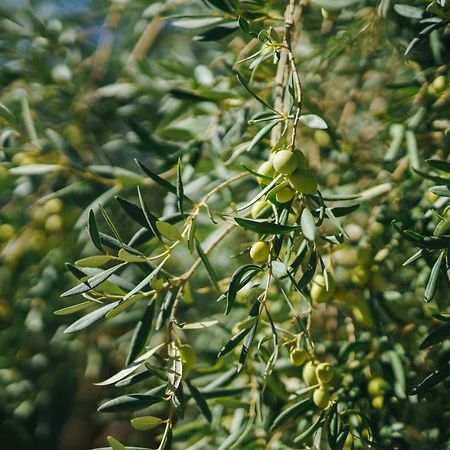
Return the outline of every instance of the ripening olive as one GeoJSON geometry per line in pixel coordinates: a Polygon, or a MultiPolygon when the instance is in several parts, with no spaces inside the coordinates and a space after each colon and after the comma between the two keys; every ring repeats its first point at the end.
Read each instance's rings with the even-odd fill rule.
{"type": "Polygon", "coordinates": [[[267,201],[263,200],[259,201],[257,201],[253,206],[251,210],[251,215],[254,219],[258,217],[261,213],[269,204],[267,201]]]}
{"type": "Polygon", "coordinates": [[[295,366],[301,366],[305,361],[307,357],[307,354],[305,350],[298,348],[294,348],[290,353],[290,357],[291,363],[295,366]]]}
{"type": "Polygon", "coordinates": [[[367,268],[363,266],[359,265],[358,265],[351,270],[350,278],[352,282],[353,283],[358,286],[366,286],[369,280],[369,272],[367,268]]]}
{"type": "Polygon", "coordinates": [[[314,390],[313,396],[313,400],[316,406],[322,409],[324,409],[328,406],[330,398],[328,391],[325,387],[321,386],[320,387],[314,390]]]}
{"type": "Polygon", "coordinates": [[[295,195],[295,191],[291,188],[289,186],[285,186],[276,193],[276,200],[280,203],[286,203],[290,201],[295,195]]]}
{"type": "Polygon", "coordinates": [[[314,140],[318,143],[320,147],[324,147],[325,148],[330,147],[331,143],[331,139],[329,134],[324,130],[316,130],[314,133],[314,140]]]}
{"type": "Polygon", "coordinates": [[[361,244],[357,249],[357,253],[356,255],[358,263],[363,264],[367,264],[371,262],[373,258],[372,253],[371,247],[367,243],[365,244],[361,244]]]}
{"type": "Polygon", "coordinates": [[[446,78],[444,75],[440,75],[434,79],[428,88],[428,93],[432,95],[437,96],[441,94],[445,91],[447,87],[447,83],[446,78]]]}
{"type": "Polygon", "coordinates": [[[268,243],[263,241],[259,241],[252,245],[252,246],[250,250],[250,256],[253,261],[257,264],[263,263],[267,262],[270,252],[270,248],[268,243]]]}
{"type": "Polygon", "coordinates": [[[60,232],[63,226],[63,222],[61,216],[57,214],[52,214],[46,219],[45,223],[45,227],[46,231],[51,232],[60,232]]]}
{"type": "Polygon", "coordinates": [[[303,379],[305,383],[309,386],[312,386],[318,384],[318,380],[316,374],[316,368],[317,364],[313,361],[308,361],[305,365],[303,369],[303,379]]]}
{"type": "Polygon", "coordinates": [[[315,194],[317,187],[317,182],[312,172],[303,168],[299,168],[292,173],[288,177],[289,182],[293,185],[294,189],[299,192],[305,194],[315,194]]]}
{"type": "Polygon", "coordinates": [[[371,397],[376,397],[380,395],[385,391],[386,383],[384,379],[380,377],[376,377],[372,379],[371,379],[368,384],[367,389],[368,392],[371,397]]]}
{"type": "MultiPolygon", "coordinates": [[[[270,161],[266,161],[259,166],[256,172],[259,174],[265,176],[263,177],[273,178],[274,174],[275,174],[275,170],[271,162],[270,161]]],[[[259,177],[257,179],[260,184],[268,184],[269,180],[267,178],[259,177]]]]}
{"type": "Polygon", "coordinates": [[[48,201],[44,204],[44,209],[47,214],[56,214],[61,212],[63,208],[63,203],[61,199],[57,198],[53,198],[48,201]]]}
{"type": "Polygon", "coordinates": [[[312,300],[318,303],[323,303],[328,301],[332,299],[334,295],[335,291],[335,283],[333,275],[330,273],[328,273],[328,290],[326,289],[326,285],[325,280],[322,274],[317,274],[313,279],[311,288],[310,293],[312,300]]]}
{"type": "Polygon", "coordinates": [[[165,282],[163,278],[155,277],[150,281],[150,286],[156,291],[163,289],[165,282]]]}
{"type": "Polygon", "coordinates": [[[372,400],[372,406],[376,409],[382,409],[384,404],[384,396],[382,395],[381,395],[374,397],[372,400]]]}
{"type": "Polygon", "coordinates": [[[295,171],[298,166],[297,159],[293,152],[286,150],[282,150],[275,154],[273,161],[273,166],[277,172],[284,175],[288,175],[295,171]]]}
{"type": "Polygon", "coordinates": [[[10,224],[5,223],[5,224],[0,225],[0,242],[6,242],[10,240],[14,235],[15,234],[14,229],[14,227],[10,224]]]}
{"type": "Polygon", "coordinates": [[[319,382],[325,384],[330,383],[334,376],[334,370],[332,366],[328,363],[321,363],[317,366],[316,371],[316,375],[319,382]]]}

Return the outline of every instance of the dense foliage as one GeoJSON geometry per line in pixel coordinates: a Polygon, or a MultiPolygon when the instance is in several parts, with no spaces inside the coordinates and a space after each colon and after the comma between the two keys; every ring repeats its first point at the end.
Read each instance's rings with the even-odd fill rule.
{"type": "Polygon", "coordinates": [[[7,4],[0,7],[0,83],[0,246],[1,320],[0,397],[1,436],[9,448],[79,449],[95,446],[123,450],[121,442],[153,449],[359,449],[450,449],[448,379],[450,372],[449,324],[450,240],[450,119],[450,1],[303,0],[113,1],[99,0],[65,10],[38,1],[35,10],[7,4]]]}

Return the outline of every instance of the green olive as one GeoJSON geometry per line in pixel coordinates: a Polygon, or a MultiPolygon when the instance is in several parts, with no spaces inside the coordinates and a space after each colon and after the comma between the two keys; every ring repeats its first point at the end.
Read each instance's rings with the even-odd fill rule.
{"type": "Polygon", "coordinates": [[[325,384],[330,383],[334,376],[334,370],[332,366],[328,363],[321,363],[317,366],[316,370],[316,374],[317,378],[320,383],[325,384]]]}
{"type": "Polygon", "coordinates": [[[285,186],[276,193],[276,200],[280,203],[286,203],[293,199],[295,195],[295,191],[291,188],[289,186],[285,186]]]}
{"type": "Polygon", "coordinates": [[[310,294],[313,301],[319,303],[323,303],[328,301],[332,299],[334,295],[335,291],[335,283],[333,275],[330,273],[328,273],[328,290],[326,289],[326,285],[325,280],[322,274],[317,274],[313,279],[310,294]]]}
{"type": "Polygon", "coordinates": [[[375,377],[369,381],[367,388],[367,390],[370,396],[374,398],[380,395],[385,392],[386,383],[384,379],[380,377],[375,377]]]}
{"type": "Polygon", "coordinates": [[[288,150],[282,150],[275,154],[273,161],[273,166],[276,171],[284,175],[288,175],[295,171],[298,166],[297,159],[294,153],[288,150]]]}
{"type": "Polygon", "coordinates": [[[63,208],[63,203],[61,199],[57,198],[53,198],[45,203],[44,205],[44,209],[47,214],[56,214],[61,212],[63,208]]]}
{"type": "Polygon", "coordinates": [[[303,374],[302,372],[304,382],[309,386],[313,386],[318,384],[318,380],[316,374],[316,368],[317,364],[313,361],[308,361],[305,365],[303,369],[303,374]]]}
{"type": "Polygon", "coordinates": [[[45,223],[45,227],[46,231],[51,232],[60,232],[63,226],[63,221],[60,215],[56,214],[52,214],[46,219],[45,223]]]}
{"type": "Polygon", "coordinates": [[[320,147],[326,148],[330,147],[331,143],[332,142],[329,134],[324,130],[316,130],[314,133],[314,140],[318,143],[320,147]]]}
{"type": "Polygon", "coordinates": [[[330,396],[327,389],[322,386],[314,390],[313,396],[313,400],[316,406],[322,409],[325,409],[328,405],[330,400],[330,396]]]}
{"type": "Polygon", "coordinates": [[[164,288],[165,281],[163,278],[155,277],[150,281],[150,285],[155,291],[159,291],[164,288]]]}
{"type": "Polygon", "coordinates": [[[371,262],[373,258],[371,247],[367,244],[368,243],[360,245],[357,249],[356,257],[359,264],[367,264],[371,262]]]}
{"type": "Polygon", "coordinates": [[[250,250],[250,256],[253,261],[257,264],[259,264],[267,262],[270,252],[270,248],[268,243],[263,241],[259,241],[252,245],[252,246],[250,250]]]}
{"type": "Polygon", "coordinates": [[[363,266],[359,265],[358,265],[351,270],[350,278],[352,282],[353,283],[357,286],[366,286],[369,280],[369,272],[367,268],[363,266]]]}
{"type": "Polygon", "coordinates": [[[305,194],[315,194],[317,187],[317,182],[314,176],[310,170],[299,168],[292,173],[288,177],[289,182],[293,185],[294,189],[299,192],[305,194]]]}
{"type": "Polygon", "coordinates": [[[376,409],[382,409],[384,404],[384,396],[382,395],[381,395],[374,397],[372,400],[372,406],[376,409]]]}
{"type": "Polygon", "coordinates": [[[263,201],[257,201],[253,206],[251,210],[251,215],[254,219],[260,216],[261,212],[270,204],[266,201],[262,200],[263,201]]]}
{"type": "Polygon", "coordinates": [[[1,225],[0,226],[0,242],[6,242],[10,240],[14,235],[15,234],[14,227],[10,224],[6,223],[1,225]]]}
{"type": "Polygon", "coordinates": [[[273,178],[274,174],[275,174],[275,170],[271,162],[270,161],[266,161],[260,165],[256,171],[259,174],[267,178],[259,177],[257,179],[260,184],[268,184],[269,182],[268,178],[273,178]]]}
{"type": "Polygon", "coordinates": [[[290,357],[291,363],[295,366],[301,366],[305,361],[307,357],[307,354],[305,350],[298,348],[294,348],[290,353],[290,357]]]}

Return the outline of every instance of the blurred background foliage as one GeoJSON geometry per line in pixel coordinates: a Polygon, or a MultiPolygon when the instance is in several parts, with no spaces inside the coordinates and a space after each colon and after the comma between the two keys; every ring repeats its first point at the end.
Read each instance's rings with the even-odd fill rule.
{"type": "MultiPolygon", "coordinates": [[[[5,1],[0,6],[0,344],[0,444],[6,448],[75,450],[105,445],[108,434],[140,446],[150,444],[129,426],[128,416],[109,416],[95,413],[100,400],[111,394],[108,388],[91,385],[122,369],[132,327],[143,311],[135,310],[75,335],[62,334],[71,317],[54,315],[54,311],[68,305],[58,297],[73,281],[64,264],[96,253],[85,229],[88,210],[102,203],[127,241],[138,229],[113,198],[118,195],[136,201],[136,185],[147,186],[146,198],[152,210],[163,216],[175,212],[175,198],[165,198],[162,189],[147,182],[134,164],[135,157],[159,173],[175,175],[174,167],[180,156],[185,164],[184,182],[187,193],[194,193],[242,171],[241,162],[255,169],[267,156],[268,140],[262,141],[245,155],[243,151],[261,126],[246,124],[259,107],[242,88],[232,71],[237,61],[258,48],[241,29],[213,43],[192,40],[200,31],[178,23],[179,18],[160,19],[175,14],[217,14],[201,2],[167,1],[5,1]]],[[[329,125],[327,132],[302,128],[300,143],[325,193],[362,193],[362,207],[344,221],[350,240],[337,248],[333,256],[337,286],[336,302],[318,306],[312,326],[319,352],[337,354],[346,341],[359,343],[354,359],[340,361],[347,371],[341,382],[351,387],[349,395],[370,418],[377,440],[388,448],[411,449],[448,448],[449,401],[447,380],[422,397],[408,397],[407,392],[437,366],[449,359],[448,342],[421,352],[420,344],[436,323],[431,314],[448,310],[449,287],[443,276],[432,303],[423,303],[424,289],[436,256],[434,252],[406,267],[400,266],[417,249],[391,226],[392,219],[424,235],[432,235],[449,201],[428,191],[435,184],[411,171],[412,166],[429,174],[425,159],[449,159],[450,95],[448,87],[450,37],[449,28],[432,32],[404,58],[404,50],[423,27],[416,19],[395,12],[393,0],[353,2],[334,23],[323,19],[316,4],[306,7],[302,38],[295,49],[305,93],[303,108],[324,118],[329,125]],[[376,376],[388,380],[381,407],[374,405],[366,384],[376,376]]],[[[221,304],[209,301],[207,273],[201,271],[195,283],[194,305],[180,310],[187,323],[210,317],[221,322],[209,335],[194,332],[192,339],[206,372],[236,322],[242,319],[242,310],[223,320],[221,304]]],[[[270,99],[275,66],[270,59],[261,62],[253,74],[248,63],[237,66],[257,91],[270,99]]],[[[243,199],[256,184],[246,179],[239,188],[224,193],[213,203],[216,210],[243,199]]],[[[230,276],[237,263],[222,246],[214,256],[214,267],[222,279],[230,276]]],[[[194,443],[203,432],[204,422],[194,422],[178,438],[194,443]]],[[[234,255],[246,250],[249,236],[241,233],[231,244],[234,255]]],[[[277,18],[283,15],[285,2],[269,1],[266,6],[277,18]]],[[[273,314],[285,321],[288,314],[283,303],[274,304],[273,314]]],[[[279,410],[288,395],[283,392],[273,399],[273,410],[279,410]]],[[[192,261],[181,252],[175,263],[186,270],[192,261]]],[[[404,3],[424,11],[429,1],[409,1],[404,3]]],[[[206,216],[201,218],[206,234],[215,229],[206,216]]],[[[130,269],[129,278],[139,282],[142,272],[130,269]]],[[[286,376],[295,388],[298,376],[289,370],[286,376]]],[[[192,410],[184,421],[191,422],[198,412],[192,410]]],[[[219,448],[214,442],[199,448],[219,448]]],[[[225,429],[216,438],[226,439],[225,429]]]]}

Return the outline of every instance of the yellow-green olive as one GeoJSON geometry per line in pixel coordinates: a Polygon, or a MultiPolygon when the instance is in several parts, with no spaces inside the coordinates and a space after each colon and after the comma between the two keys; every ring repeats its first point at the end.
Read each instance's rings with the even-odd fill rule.
{"type": "Polygon", "coordinates": [[[332,366],[328,363],[321,363],[317,366],[316,371],[316,375],[319,382],[325,384],[330,383],[334,376],[334,370],[332,366]]]}
{"type": "Polygon", "coordinates": [[[311,288],[310,293],[311,297],[314,302],[321,303],[327,302],[333,298],[335,291],[335,283],[333,275],[330,273],[328,273],[328,289],[326,289],[326,285],[325,280],[322,274],[317,274],[313,279],[311,288]]]}
{"type": "Polygon", "coordinates": [[[313,396],[313,400],[316,406],[322,409],[324,409],[329,405],[330,397],[328,391],[325,387],[321,386],[320,387],[314,390],[313,396]]]}
{"type": "Polygon", "coordinates": [[[261,212],[270,204],[267,201],[263,200],[259,201],[258,201],[252,206],[251,213],[252,218],[256,218],[260,216],[261,212]]]}
{"type": "Polygon", "coordinates": [[[284,175],[288,175],[295,171],[298,165],[297,159],[293,152],[288,150],[281,150],[274,155],[273,162],[273,166],[276,171],[284,175]]]}
{"type": "Polygon", "coordinates": [[[305,365],[303,369],[303,379],[305,383],[309,386],[313,386],[319,383],[316,375],[316,368],[317,364],[313,361],[308,361],[305,365]]]}
{"type": "Polygon", "coordinates": [[[260,184],[269,184],[269,178],[272,179],[275,173],[275,169],[270,161],[266,161],[260,165],[256,171],[259,174],[268,178],[259,177],[257,179],[260,184]]]}
{"type": "Polygon", "coordinates": [[[295,191],[291,188],[289,186],[285,186],[276,193],[276,200],[280,203],[286,203],[293,199],[295,195],[295,191]]]}
{"type": "Polygon", "coordinates": [[[307,357],[307,354],[305,350],[298,348],[294,348],[290,353],[290,357],[291,363],[295,366],[301,366],[305,361],[307,357]]]}
{"type": "Polygon", "coordinates": [[[268,243],[263,241],[259,241],[252,245],[252,246],[250,250],[250,256],[253,261],[257,264],[259,264],[267,262],[270,252],[270,248],[268,243]]]}

